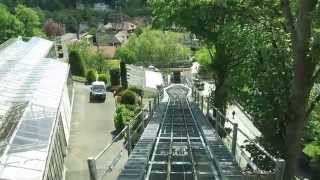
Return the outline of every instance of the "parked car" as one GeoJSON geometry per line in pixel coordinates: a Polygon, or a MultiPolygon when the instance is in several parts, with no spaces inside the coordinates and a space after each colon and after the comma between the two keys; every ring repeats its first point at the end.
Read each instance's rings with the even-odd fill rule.
{"type": "Polygon", "coordinates": [[[103,100],[103,102],[106,98],[106,87],[105,82],[101,81],[96,81],[92,82],[92,84],[90,88],[90,101],[97,100],[103,100]]]}

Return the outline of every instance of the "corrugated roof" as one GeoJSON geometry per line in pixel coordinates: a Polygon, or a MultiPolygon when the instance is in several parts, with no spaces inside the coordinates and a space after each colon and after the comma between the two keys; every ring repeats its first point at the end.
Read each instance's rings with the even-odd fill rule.
{"type": "Polygon", "coordinates": [[[26,42],[19,39],[13,41],[8,45],[0,50],[0,85],[0,117],[2,116],[1,126],[6,124],[7,128],[2,126],[4,131],[10,132],[11,135],[2,139],[3,148],[0,160],[0,179],[29,180],[35,180],[42,179],[48,153],[52,130],[56,121],[56,117],[65,82],[68,75],[69,68],[67,64],[54,59],[46,58],[50,50],[53,46],[53,42],[40,38],[33,38],[26,42]],[[14,116],[11,114],[19,114],[14,116]]]}

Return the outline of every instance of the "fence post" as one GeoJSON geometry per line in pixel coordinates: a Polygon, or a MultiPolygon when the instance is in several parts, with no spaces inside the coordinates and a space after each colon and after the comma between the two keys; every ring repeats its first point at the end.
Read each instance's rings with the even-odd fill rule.
{"type": "Polygon", "coordinates": [[[96,180],[98,179],[97,176],[96,162],[94,158],[90,157],[87,159],[87,160],[89,171],[90,176],[90,180],[96,180]]]}
{"type": "Polygon", "coordinates": [[[211,98],[207,97],[207,117],[209,120],[210,114],[209,115],[210,112],[210,101],[209,103],[210,99],[211,98]]]}
{"type": "Polygon", "coordinates": [[[149,116],[150,120],[152,116],[152,103],[153,102],[149,101],[149,116]]]}
{"type": "Polygon", "coordinates": [[[201,110],[203,114],[204,106],[204,96],[201,96],[201,110]]]}
{"type": "Polygon", "coordinates": [[[239,124],[235,123],[233,125],[233,129],[232,144],[232,154],[235,158],[236,154],[236,151],[237,139],[238,125],[239,124]]]}
{"type": "Polygon", "coordinates": [[[220,117],[219,119],[219,115],[216,108],[215,110],[214,108],[215,114],[215,122],[216,120],[215,124],[216,122],[215,127],[217,134],[219,132],[219,128],[220,120],[219,122],[220,117]]]}
{"type": "Polygon", "coordinates": [[[128,124],[127,127],[127,131],[128,145],[128,157],[130,155],[132,147],[132,141],[131,137],[132,139],[131,135],[130,124],[128,124]]]}
{"type": "Polygon", "coordinates": [[[141,114],[139,116],[140,119],[142,124],[142,132],[143,132],[145,127],[144,116],[144,109],[142,109],[141,114]]]}
{"type": "Polygon", "coordinates": [[[285,160],[281,159],[278,159],[276,162],[275,176],[275,180],[282,180],[284,175],[285,165],[286,167],[285,162],[285,160]]]}

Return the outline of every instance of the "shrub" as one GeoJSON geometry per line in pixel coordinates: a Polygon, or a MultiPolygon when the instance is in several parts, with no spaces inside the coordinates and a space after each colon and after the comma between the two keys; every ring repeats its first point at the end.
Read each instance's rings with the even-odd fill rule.
{"type": "Polygon", "coordinates": [[[143,88],[142,90],[141,88],[134,86],[132,86],[127,89],[130,90],[134,92],[138,95],[142,97],[144,94],[143,88]]]}
{"type": "Polygon", "coordinates": [[[108,78],[106,74],[99,74],[98,76],[98,80],[101,81],[105,82],[106,85],[108,81],[108,78]]]}
{"type": "Polygon", "coordinates": [[[120,85],[120,70],[118,69],[112,69],[108,72],[110,73],[110,78],[111,86],[115,86],[120,85]]]}
{"type": "Polygon", "coordinates": [[[128,88],[127,77],[127,73],[126,66],[125,62],[121,61],[120,64],[120,69],[121,83],[122,87],[127,88],[128,88]]]}
{"type": "Polygon", "coordinates": [[[121,98],[121,102],[119,103],[124,104],[135,105],[137,101],[137,94],[134,92],[130,90],[125,90],[122,95],[121,98]]]}
{"type": "Polygon", "coordinates": [[[95,81],[96,81],[96,79],[97,75],[95,70],[92,69],[88,71],[86,76],[87,82],[87,83],[91,83],[90,84],[95,81]]]}
{"type": "Polygon", "coordinates": [[[119,105],[116,110],[116,114],[114,118],[114,123],[116,130],[120,131],[124,128],[125,124],[129,122],[134,116],[134,111],[131,110],[124,105],[119,105]]]}
{"type": "Polygon", "coordinates": [[[85,66],[83,60],[80,55],[78,51],[72,50],[69,55],[69,61],[72,75],[75,75],[84,77],[85,75],[85,66]]]}

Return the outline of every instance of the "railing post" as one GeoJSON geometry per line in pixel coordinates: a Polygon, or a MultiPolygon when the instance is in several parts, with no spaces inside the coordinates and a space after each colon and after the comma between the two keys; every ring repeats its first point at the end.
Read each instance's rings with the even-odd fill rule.
{"type": "Polygon", "coordinates": [[[130,155],[132,147],[132,141],[131,137],[132,139],[131,135],[130,124],[128,124],[127,127],[127,132],[128,146],[128,157],[130,155]]]}
{"type": "Polygon", "coordinates": [[[201,110],[203,114],[204,106],[204,96],[201,96],[201,110]]]}
{"type": "Polygon", "coordinates": [[[286,167],[285,160],[281,159],[279,159],[276,161],[275,174],[275,180],[282,180],[284,175],[285,165],[286,167]]]}
{"type": "Polygon", "coordinates": [[[90,176],[90,180],[95,180],[99,179],[97,177],[97,173],[96,162],[94,158],[91,157],[90,156],[87,160],[89,171],[90,176]]]}
{"type": "Polygon", "coordinates": [[[143,131],[145,127],[144,116],[144,109],[142,109],[141,114],[139,116],[140,119],[142,124],[142,131],[143,131]]]}
{"type": "Polygon", "coordinates": [[[152,116],[152,103],[153,102],[149,101],[149,116],[150,120],[152,116]]]}
{"type": "Polygon", "coordinates": [[[210,99],[211,98],[207,97],[207,109],[206,114],[207,112],[207,118],[211,117],[210,116],[210,101],[209,103],[210,99]]]}
{"type": "Polygon", "coordinates": [[[235,158],[236,154],[236,151],[237,139],[238,125],[239,124],[235,123],[233,125],[233,129],[232,144],[232,154],[235,158]]]}
{"type": "Polygon", "coordinates": [[[200,94],[197,90],[197,95],[196,102],[199,106],[200,94]]]}
{"type": "Polygon", "coordinates": [[[216,120],[215,124],[216,122],[215,127],[217,134],[219,131],[219,126],[220,122],[219,118],[220,120],[219,115],[216,108],[215,110],[214,108],[215,114],[215,120],[216,120]]]}

